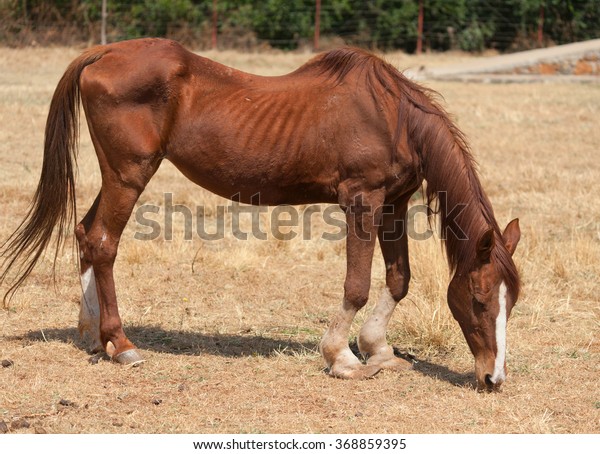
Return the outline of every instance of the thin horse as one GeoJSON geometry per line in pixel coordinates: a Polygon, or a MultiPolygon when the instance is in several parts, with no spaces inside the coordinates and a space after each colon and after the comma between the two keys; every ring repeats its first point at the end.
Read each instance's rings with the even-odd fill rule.
{"type": "Polygon", "coordinates": [[[323,336],[320,349],[331,375],[344,378],[367,378],[384,369],[405,369],[411,365],[396,356],[386,340],[386,328],[396,305],[407,293],[410,277],[406,232],[400,231],[410,197],[426,179],[427,203],[439,210],[448,261],[453,275],[448,288],[448,302],[475,358],[476,378],[480,389],[498,389],[506,377],[506,322],[519,294],[519,278],[512,256],[521,235],[516,219],[502,233],[480,183],[466,139],[428,90],[409,80],[388,63],[364,51],[345,48],[321,54],[287,76],[262,77],[241,72],[193,54],[171,40],[145,39],[93,47],[70,64],[54,92],[46,126],[42,174],[29,213],[2,250],[5,259],[1,282],[16,268],[17,277],[6,295],[12,295],[30,273],[56,232],[58,249],[76,212],[74,170],[78,140],[79,106],[81,100],[102,175],[102,185],[95,202],[74,229],[79,246],[83,294],[78,328],[91,334],[95,350],[107,352],[116,362],[130,364],[142,360],[139,352],[125,335],[118,311],[113,271],[119,240],[136,202],[163,159],[168,159],[190,180],[217,194],[246,203],[255,202],[257,193],[261,204],[338,203],[345,212],[347,225],[347,269],[342,307],[323,336]],[[366,304],[369,292],[372,256],[378,240],[386,266],[386,289],[359,333],[358,345],[367,362],[363,364],[348,347],[349,328],[357,312],[366,304]]]}

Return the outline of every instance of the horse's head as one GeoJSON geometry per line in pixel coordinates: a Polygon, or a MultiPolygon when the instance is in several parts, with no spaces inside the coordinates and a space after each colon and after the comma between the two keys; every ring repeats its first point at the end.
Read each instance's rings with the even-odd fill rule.
{"type": "Polygon", "coordinates": [[[448,303],[454,317],[458,322],[475,359],[475,372],[479,390],[499,390],[506,377],[506,324],[518,295],[512,294],[503,274],[501,266],[495,258],[499,255],[494,253],[495,248],[505,248],[504,254],[510,261],[520,237],[519,221],[515,219],[509,223],[502,235],[503,246],[499,244],[493,229],[488,230],[478,239],[475,260],[468,273],[456,273],[448,288],[448,303]]]}

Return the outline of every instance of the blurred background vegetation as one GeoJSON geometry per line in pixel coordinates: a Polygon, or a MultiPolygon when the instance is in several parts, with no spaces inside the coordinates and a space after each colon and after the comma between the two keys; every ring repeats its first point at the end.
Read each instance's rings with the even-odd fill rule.
{"type": "MultiPolygon", "coordinates": [[[[173,38],[198,49],[205,49],[213,46],[212,35],[215,23],[219,47],[253,51],[261,48],[312,49],[315,29],[316,0],[107,0],[107,38],[109,42],[145,36],[157,36],[173,38]],[[215,6],[217,13],[215,22],[212,17],[215,6]]],[[[423,15],[423,49],[438,51],[457,49],[468,51],[481,51],[488,49],[511,51],[596,38],[600,37],[600,0],[421,0],[423,15]]],[[[420,0],[320,0],[320,48],[346,44],[382,50],[400,49],[409,52],[415,52],[420,0]]],[[[0,0],[0,45],[10,46],[95,44],[100,42],[102,0],[0,0]]]]}

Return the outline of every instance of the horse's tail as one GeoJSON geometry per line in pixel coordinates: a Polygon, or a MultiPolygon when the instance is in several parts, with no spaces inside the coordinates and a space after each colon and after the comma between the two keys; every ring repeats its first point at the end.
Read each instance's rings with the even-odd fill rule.
{"type": "Polygon", "coordinates": [[[11,286],[6,292],[3,299],[4,304],[24,282],[33,269],[52,239],[53,234],[56,230],[54,265],[60,248],[64,243],[68,228],[76,212],[75,185],[74,174],[78,149],[80,98],[79,78],[84,68],[100,59],[106,52],[103,47],[96,47],[84,53],[70,64],[57,86],[52,99],[46,124],[43,160],[41,175],[38,186],[27,214],[19,226],[1,247],[2,264],[0,278],[0,285],[6,280],[12,269],[16,270],[16,277],[11,282],[11,286]]]}

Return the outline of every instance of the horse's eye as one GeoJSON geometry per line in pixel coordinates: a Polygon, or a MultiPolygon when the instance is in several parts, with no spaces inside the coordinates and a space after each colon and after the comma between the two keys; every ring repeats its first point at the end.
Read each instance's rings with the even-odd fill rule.
{"type": "Polygon", "coordinates": [[[485,304],[480,301],[475,297],[477,296],[473,296],[472,301],[474,312],[481,312],[485,311],[485,304]]]}

